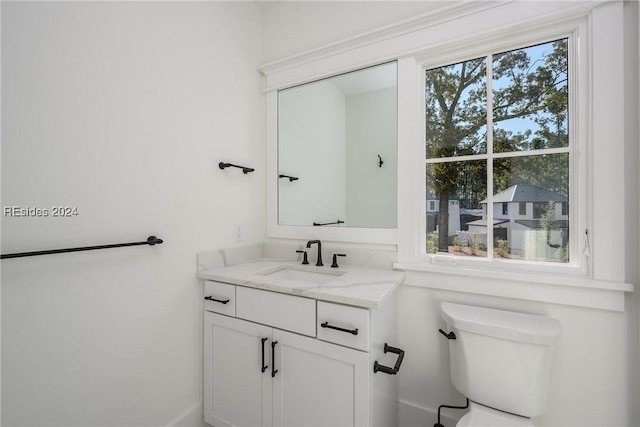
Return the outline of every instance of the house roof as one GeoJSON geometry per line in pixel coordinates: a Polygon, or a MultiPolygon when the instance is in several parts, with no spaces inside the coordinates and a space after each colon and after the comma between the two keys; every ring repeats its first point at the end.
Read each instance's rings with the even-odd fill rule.
{"type": "MultiPolygon", "coordinates": [[[[503,191],[498,193],[493,196],[493,203],[516,202],[568,202],[568,197],[562,194],[550,191],[538,186],[527,184],[516,184],[503,191]]],[[[485,199],[480,202],[486,204],[487,200],[485,199]]]]}

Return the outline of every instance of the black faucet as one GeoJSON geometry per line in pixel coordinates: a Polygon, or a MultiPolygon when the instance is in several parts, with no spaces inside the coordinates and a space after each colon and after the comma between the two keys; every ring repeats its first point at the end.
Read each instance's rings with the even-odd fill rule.
{"type": "Polygon", "coordinates": [[[321,241],[319,240],[311,240],[307,242],[306,247],[306,248],[310,248],[312,244],[318,243],[318,249],[317,253],[318,253],[316,266],[323,266],[321,252],[321,241]]]}

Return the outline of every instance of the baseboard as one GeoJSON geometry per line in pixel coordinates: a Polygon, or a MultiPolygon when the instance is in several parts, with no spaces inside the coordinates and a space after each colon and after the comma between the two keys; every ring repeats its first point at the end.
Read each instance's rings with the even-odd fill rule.
{"type": "MultiPolygon", "coordinates": [[[[413,403],[401,399],[398,404],[399,427],[433,427],[437,422],[437,407],[435,410],[413,403]]],[[[202,402],[197,404],[188,409],[171,423],[167,424],[167,427],[212,427],[204,422],[202,402]]],[[[460,418],[464,413],[464,411],[456,411],[460,414],[450,414],[451,410],[444,409],[441,413],[441,424],[447,427],[454,427],[460,418]]]]}
{"type": "MultiPolygon", "coordinates": [[[[399,419],[399,427],[433,427],[437,422],[437,408],[435,409],[427,408],[417,404],[400,399],[398,403],[399,419]]],[[[452,414],[450,409],[443,409],[441,412],[441,416],[440,423],[446,427],[454,427],[462,415],[464,415],[465,411],[455,411],[459,414],[452,414]]]]}
{"type": "Polygon", "coordinates": [[[205,423],[202,402],[199,402],[186,410],[179,416],[166,426],[168,427],[211,427],[209,424],[205,423]]]}

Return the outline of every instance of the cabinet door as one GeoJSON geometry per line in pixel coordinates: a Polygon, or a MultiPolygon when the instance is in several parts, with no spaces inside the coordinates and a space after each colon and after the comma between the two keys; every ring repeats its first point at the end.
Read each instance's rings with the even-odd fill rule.
{"type": "Polygon", "coordinates": [[[272,328],[205,311],[204,340],[204,390],[203,395],[204,403],[205,421],[217,427],[227,427],[234,426],[243,427],[270,426],[272,421],[271,366],[263,370],[262,350],[264,345],[264,366],[271,365],[271,348],[270,343],[272,328]]]}
{"type": "Polygon", "coordinates": [[[274,364],[277,370],[273,385],[273,425],[279,427],[316,427],[369,426],[369,354],[363,352],[278,330],[273,330],[273,342],[276,343],[274,364]]]}

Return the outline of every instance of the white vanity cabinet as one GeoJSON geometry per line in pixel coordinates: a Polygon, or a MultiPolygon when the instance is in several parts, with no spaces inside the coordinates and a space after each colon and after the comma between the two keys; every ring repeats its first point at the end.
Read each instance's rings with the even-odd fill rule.
{"type": "Polygon", "coordinates": [[[204,401],[205,421],[215,427],[284,426],[316,427],[336,426],[397,426],[397,376],[382,372],[374,373],[374,362],[392,367],[398,356],[384,352],[385,343],[394,346],[396,326],[396,301],[393,293],[381,307],[369,309],[236,285],[205,281],[205,296],[220,301],[216,305],[205,303],[204,322],[204,401]]]}
{"type": "Polygon", "coordinates": [[[270,371],[262,372],[261,347],[263,338],[265,355],[272,335],[272,328],[211,312],[205,311],[204,346],[204,388],[203,392],[205,421],[217,427],[235,426],[239,427],[271,425],[264,420],[270,420],[272,403],[270,371]]]}

